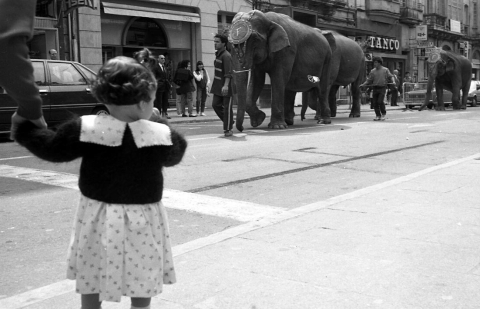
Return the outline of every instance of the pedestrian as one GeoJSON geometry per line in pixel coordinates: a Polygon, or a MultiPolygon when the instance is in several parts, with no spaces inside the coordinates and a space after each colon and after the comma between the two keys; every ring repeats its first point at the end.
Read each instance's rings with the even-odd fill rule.
{"type": "Polygon", "coordinates": [[[404,81],[404,82],[411,83],[413,82],[412,78],[410,74],[411,73],[407,71],[405,74],[404,81]]]}
{"type": "Polygon", "coordinates": [[[169,105],[168,98],[171,87],[169,80],[168,72],[165,66],[165,56],[161,54],[158,58],[158,68],[155,70],[155,74],[157,82],[157,89],[156,93],[155,106],[161,113],[163,118],[172,119],[168,114],[168,109],[169,105]]]}
{"type": "Polygon", "coordinates": [[[197,64],[196,69],[193,73],[195,78],[196,85],[197,85],[196,108],[196,112],[201,116],[205,116],[204,109],[205,111],[205,103],[210,83],[210,79],[207,70],[204,69],[204,65],[202,61],[198,61],[197,64]]]}
{"type": "Polygon", "coordinates": [[[29,58],[29,50],[27,43],[33,36],[33,31],[34,19],[36,8],[36,1],[30,0],[0,0],[0,85],[15,101],[18,105],[17,109],[13,114],[11,118],[12,123],[10,129],[11,133],[10,138],[13,139],[15,131],[18,125],[23,122],[30,121],[40,128],[46,128],[47,124],[43,116],[42,109],[42,100],[40,96],[39,91],[35,83],[33,67],[29,58]]]}
{"type": "Polygon", "coordinates": [[[213,94],[212,106],[216,114],[223,122],[223,128],[225,136],[229,137],[233,135],[233,103],[231,100],[232,93],[231,84],[232,72],[231,55],[226,49],[226,47],[228,40],[226,36],[221,34],[217,34],[214,36],[215,54],[216,58],[214,64],[215,74],[211,90],[210,92],[213,94]]]}
{"type": "Polygon", "coordinates": [[[393,76],[390,72],[388,68],[382,66],[384,60],[380,57],[376,56],[372,58],[374,67],[371,71],[366,80],[360,87],[370,86],[373,90],[372,97],[372,104],[375,111],[376,117],[373,121],[381,121],[385,120],[386,110],[384,100],[388,84],[393,84],[393,76]]]}
{"type": "Polygon", "coordinates": [[[55,49],[50,49],[49,51],[49,55],[51,60],[57,60],[58,53],[57,52],[55,49]]]}
{"type": "Polygon", "coordinates": [[[193,113],[193,92],[195,91],[195,87],[193,83],[194,76],[191,70],[191,64],[190,60],[182,60],[178,65],[177,70],[174,77],[174,83],[179,86],[176,90],[177,97],[180,96],[181,104],[181,111],[182,117],[187,117],[185,113],[186,107],[188,104],[188,117],[196,117],[193,113]]]}
{"type": "Polygon", "coordinates": [[[393,73],[393,84],[390,85],[391,95],[391,106],[398,106],[398,102],[399,90],[401,87],[400,80],[398,76],[399,72],[398,70],[394,70],[393,73]]]}
{"type": "Polygon", "coordinates": [[[81,296],[81,309],[99,309],[103,300],[119,302],[122,296],[131,297],[132,308],[150,308],[151,297],[161,293],[163,284],[173,284],[176,280],[166,213],[162,201],[163,182],[162,169],[180,163],[187,147],[187,142],[181,135],[170,127],[164,118],[158,118],[158,122],[148,121],[152,112],[156,86],[156,81],[152,73],[132,58],[120,56],[110,60],[100,69],[92,90],[93,95],[108,108],[110,115],[89,115],[69,120],[59,126],[56,131],[36,128],[32,123],[23,123],[17,128],[16,139],[38,157],[51,162],[67,162],[82,157],[79,178],[80,200],[76,213],[72,235],[68,251],[67,278],[76,280],[76,290],[81,296]]]}

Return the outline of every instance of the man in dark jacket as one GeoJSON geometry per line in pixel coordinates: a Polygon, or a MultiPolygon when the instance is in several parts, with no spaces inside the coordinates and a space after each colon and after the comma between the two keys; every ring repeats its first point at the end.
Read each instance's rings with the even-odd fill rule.
{"type": "Polygon", "coordinates": [[[158,68],[155,73],[155,76],[157,80],[157,85],[156,96],[154,104],[157,109],[162,112],[162,117],[169,119],[171,118],[168,114],[168,108],[169,106],[168,97],[171,86],[169,81],[170,79],[167,69],[165,65],[165,56],[161,54],[158,58],[158,68]]]}
{"type": "Polygon", "coordinates": [[[233,135],[232,126],[233,128],[233,103],[231,99],[232,94],[231,83],[232,73],[231,54],[225,49],[228,42],[227,37],[218,33],[214,38],[214,41],[216,53],[215,52],[216,58],[214,64],[215,74],[211,90],[210,92],[213,94],[212,106],[216,114],[223,122],[224,136],[229,137],[233,135]]]}
{"type": "Polygon", "coordinates": [[[29,59],[27,41],[31,39],[33,35],[33,30],[34,18],[36,7],[36,1],[32,0],[0,0],[0,87],[4,88],[7,92],[18,104],[18,110],[12,115],[11,137],[19,124],[29,120],[39,127],[44,128],[48,127],[42,114],[42,100],[34,81],[33,71],[33,67],[29,59]]]}

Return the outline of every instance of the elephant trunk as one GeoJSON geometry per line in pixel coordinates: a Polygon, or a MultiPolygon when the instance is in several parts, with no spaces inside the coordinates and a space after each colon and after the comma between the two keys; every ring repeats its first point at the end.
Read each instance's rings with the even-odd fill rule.
{"type": "Polygon", "coordinates": [[[235,96],[236,98],[237,105],[236,128],[241,132],[244,130],[243,125],[244,117],[246,109],[247,89],[248,77],[248,71],[244,71],[240,72],[235,72],[233,75],[233,79],[235,84],[236,92],[235,96]]]}
{"type": "Polygon", "coordinates": [[[427,89],[426,91],[424,103],[422,105],[419,109],[420,111],[424,109],[429,103],[432,99],[432,95],[433,85],[437,75],[437,63],[431,64],[429,62],[428,67],[428,80],[427,89]]]}

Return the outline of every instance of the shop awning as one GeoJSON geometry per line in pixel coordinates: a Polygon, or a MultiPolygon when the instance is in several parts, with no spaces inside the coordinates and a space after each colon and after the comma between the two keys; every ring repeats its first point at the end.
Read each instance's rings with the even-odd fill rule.
{"type": "Polygon", "coordinates": [[[103,8],[105,13],[109,14],[142,17],[171,20],[189,22],[200,23],[200,15],[196,13],[185,12],[160,9],[133,5],[120,4],[116,3],[102,1],[103,8]]]}

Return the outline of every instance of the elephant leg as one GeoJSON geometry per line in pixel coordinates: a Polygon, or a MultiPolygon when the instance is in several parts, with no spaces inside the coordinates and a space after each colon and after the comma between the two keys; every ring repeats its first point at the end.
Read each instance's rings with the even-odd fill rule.
{"type": "Polygon", "coordinates": [[[358,78],[356,81],[351,84],[350,88],[352,96],[352,107],[350,112],[349,117],[352,118],[360,117],[361,111],[360,96],[361,94],[359,85],[360,85],[358,78]]]}
{"type": "MultiPolygon", "coordinates": [[[[444,101],[443,96],[443,88],[436,86],[437,104],[437,105],[435,109],[438,111],[444,111],[445,109],[444,101]]],[[[454,105],[453,102],[453,95],[452,98],[452,105],[454,105]]]]}
{"type": "Polygon", "coordinates": [[[305,113],[308,107],[308,105],[309,97],[310,93],[306,91],[304,92],[302,92],[302,101],[301,116],[301,120],[302,122],[305,118],[305,113]]]}
{"type": "Polygon", "coordinates": [[[470,85],[470,82],[468,82],[467,81],[466,86],[463,87],[462,92],[461,104],[460,108],[462,109],[466,109],[468,98],[469,86],[467,85],[470,85]]]}
{"type": "Polygon", "coordinates": [[[262,124],[267,115],[257,107],[256,103],[263,89],[265,82],[265,73],[254,70],[252,70],[248,90],[246,111],[250,117],[250,122],[252,127],[257,127],[262,124]]]}
{"type": "Polygon", "coordinates": [[[272,91],[271,117],[271,121],[268,125],[269,128],[274,129],[284,129],[288,127],[284,117],[285,115],[285,108],[284,110],[285,102],[285,82],[283,79],[285,75],[283,72],[277,72],[270,74],[271,79],[272,91]]]}
{"type": "Polygon", "coordinates": [[[289,125],[293,125],[294,123],[294,119],[295,113],[294,108],[296,92],[287,90],[285,90],[285,113],[284,115],[286,124],[289,125]]]}
{"type": "Polygon", "coordinates": [[[330,113],[331,117],[336,117],[337,107],[336,97],[338,90],[340,86],[338,85],[332,85],[330,88],[328,99],[328,101],[330,109],[330,113]]]}

